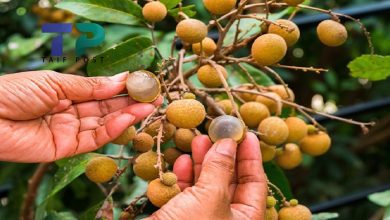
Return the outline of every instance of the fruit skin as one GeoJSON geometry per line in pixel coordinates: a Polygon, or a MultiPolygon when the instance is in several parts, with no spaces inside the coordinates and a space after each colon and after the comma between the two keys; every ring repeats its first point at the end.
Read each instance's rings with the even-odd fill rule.
{"type": "Polygon", "coordinates": [[[297,117],[290,117],[286,119],[285,122],[287,124],[289,131],[289,135],[286,142],[293,143],[299,143],[300,140],[306,136],[308,132],[308,128],[306,122],[301,119],[297,117]]]}
{"type": "Polygon", "coordinates": [[[203,0],[203,3],[206,9],[213,14],[217,15],[221,15],[225,14],[229,12],[235,7],[237,0],[203,0]]]}
{"type": "MultiPolygon", "coordinates": [[[[163,132],[162,143],[165,143],[171,139],[176,131],[176,127],[175,126],[168,122],[164,121],[163,128],[163,132]]],[[[161,120],[157,120],[145,128],[144,132],[148,134],[153,137],[157,137],[161,123],[161,120]]]]}
{"type": "Polygon", "coordinates": [[[316,134],[310,134],[303,138],[300,143],[301,150],[305,153],[312,156],[319,156],[324,154],[330,149],[331,143],[331,139],[327,133],[321,131],[316,134]]]}
{"type": "Polygon", "coordinates": [[[286,3],[290,6],[296,6],[304,2],[304,0],[284,0],[282,1],[286,3]]]}
{"type": "Polygon", "coordinates": [[[286,88],[282,85],[272,85],[268,87],[269,90],[279,95],[282,99],[287,101],[294,102],[295,98],[295,95],[293,91],[289,88],[288,87],[286,91],[286,88]]]}
{"type": "Polygon", "coordinates": [[[192,141],[195,137],[195,136],[194,132],[189,129],[183,129],[181,128],[177,130],[174,136],[174,141],[177,148],[184,152],[191,152],[191,145],[192,141]]]}
{"type": "Polygon", "coordinates": [[[167,186],[172,186],[176,184],[177,182],[177,178],[176,174],[175,174],[171,172],[167,172],[162,175],[162,183],[167,186]]]}
{"type": "Polygon", "coordinates": [[[177,24],[176,28],[176,32],[179,38],[185,42],[188,43],[193,44],[201,42],[203,39],[207,37],[208,30],[206,25],[202,22],[198,20],[194,19],[186,19],[182,21],[177,24]]]}
{"type": "Polygon", "coordinates": [[[142,8],[142,13],[145,19],[150,22],[159,22],[163,20],[166,17],[167,13],[167,9],[165,5],[158,1],[153,1],[144,5],[143,10],[142,8]]]}
{"type": "Polygon", "coordinates": [[[152,136],[146,133],[142,132],[142,133],[137,134],[133,140],[133,146],[136,151],[144,153],[148,151],[152,150],[152,149],[154,145],[154,140],[152,136]]]}
{"type": "MultiPolygon", "coordinates": [[[[197,73],[197,76],[200,82],[207,87],[212,88],[219,87],[223,85],[221,80],[217,71],[213,66],[209,65],[205,65],[201,67],[200,67],[197,73]]],[[[222,73],[225,79],[226,79],[228,75],[226,70],[223,66],[219,65],[216,65],[218,70],[222,73]]]]}
{"type": "Polygon", "coordinates": [[[132,127],[127,128],[119,137],[112,141],[112,143],[120,145],[126,145],[134,138],[136,134],[136,130],[134,126],[130,126],[132,127]]]}
{"type": "Polygon", "coordinates": [[[172,186],[167,186],[163,184],[159,178],[157,178],[150,182],[148,186],[146,194],[148,198],[153,205],[157,207],[161,207],[171,200],[174,197],[181,192],[179,187],[176,183],[172,186]]]}
{"type": "MultiPolygon", "coordinates": [[[[149,181],[158,178],[159,174],[159,171],[157,167],[155,167],[158,158],[157,153],[156,153],[152,151],[147,152],[139,155],[136,159],[133,168],[135,175],[136,175],[146,181],[149,181]]],[[[165,162],[163,158],[162,157],[162,162],[163,166],[161,167],[165,168],[165,162]]]]}
{"type": "Polygon", "coordinates": [[[170,147],[170,148],[165,149],[163,153],[164,157],[165,160],[168,164],[173,165],[178,157],[180,157],[183,153],[181,151],[174,147],[170,147]]]}
{"type": "Polygon", "coordinates": [[[276,209],[274,208],[276,207],[271,207],[273,208],[267,208],[265,214],[265,220],[278,220],[278,213],[276,209]]]}
{"type": "Polygon", "coordinates": [[[276,154],[276,146],[272,146],[267,144],[262,141],[260,141],[260,148],[262,157],[262,161],[264,162],[268,162],[274,159],[276,154]]]}
{"type": "Polygon", "coordinates": [[[245,137],[246,132],[246,128],[243,122],[239,119],[235,117],[227,115],[223,115],[213,119],[208,130],[209,135],[210,139],[214,142],[216,142],[221,139],[228,138],[232,139],[238,143],[240,143],[245,137]]]}
{"type": "Polygon", "coordinates": [[[143,70],[139,70],[131,73],[129,75],[126,82],[126,87],[128,91],[129,96],[134,100],[140,102],[147,103],[155,101],[160,95],[161,93],[161,86],[159,81],[157,77],[152,73],[148,71],[143,70]]]}
{"type": "Polygon", "coordinates": [[[253,128],[257,128],[261,121],[268,117],[270,117],[270,114],[268,108],[264,105],[260,103],[256,102],[247,102],[241,106],[239,110],[242,118],[244,122],[248,127],[253,128]]]}
{"type": "MultiPolygon", "coordinates": [[[[219,101],[216,104],[221,108],[223,112],[228,115],[232,115],[231,114],[233,110],[233,106],[231,101],[227,99],[219,101]]],[[[210,106],[207,109],[207,113],[214,116],[218,115],[216,111],[210,106]]]]}
{"type": "Polygon", "coordinates": [[[348,37],[348,33],[345,27],[341,24],[335,21],[331,20],[323,20],[317,27],[317,33],[318,37],[322,43],[330,47],[336,47],[341,45],[344,44],[348,37]]]}
{"type": "Polygon", "coordinates": [[[98,183],[104,183],[110,181],[115,175],[117,171],[118,167],[115,161],[111,158],[103,156],[99,156],[99,157],[92,158],[87,164],[85,172],[87,178],[93,182],[98,183]]]}
{"type": "Polygon", "coordinates": [[[197,43],[192,45],[192,49],[193,53],[198,54],[196,55],[201,55],[201,48],[202,48],[203,52],[204,55],[207,56],[212,56],[216,50],[217,48],[217,46],[213,39],[206,37],[206,38],[202,40],[202,47],[201,46],[201,43],[197,43]]]}
{"type": "Polygon", "coordinates": [[[177,127],[182,128],[186,128],[190,129],[196,127],[202,123],[206,116],[205,106],[197,100],[185,99],[183,100],[177,100],[171,103],[167,108],[166,115],[168,119],[171,123],[177,127]]]}
{"type": "Polygon", "coordinates": [[[279,216],[279,220],[310,220],[312,219],[312,215],[309,209],[306,207],[302,205],[298,205],[294,206],[284,207],[280,209],[278,214],[279,216]]]}
{"type": "Polygon", "coordinates": [[[300,31],[298,27],[294,22],[284,19],[279,19],[274,22],[277,24],[284,26],[283,28],[277,25],[273,24],[269,25],[268,33],[276,34],[280,36],[285,40],[288,47],[290,47],[297,43],[300,37],[300,31]],[[288,30],[292,30],[291,32],[288,30]],[[284,28],[287,27],[288,29],[284,28]]]}
{"type": "Polygon", "coordinates": [[[284,169],[288,170],[293,169],[300,165],[302,161],[302,154],[297,144],[289,143],[287,144],[286,144],[281,152],[276,154],[276,161],[279,166],[284,169]]]}
{"type": "Polygon", "coordinates": [[[275,64],[282,60],[286,54],[287,50],[287,45],[284,39],[278,35],[274,34],[265,34],[263,35],[262,35],[256,39],[252,46],[252,55],[255,61],[259,64],[263,66],[267,66],[275,64]]]}
{"type": "Polygon", "coordinates": [[[289,132],[288,128],[286,124],[281,118],[277,117],[271,117],[264,119],[259,125],[258,130],[260,134],[260,140],[261,140],[270,145],[278,145],[284,143],[287,139],[289,132]]]}
{"type": "MultiPolygon", "coordinates": [[[[277,113],[279,111],[278,107],[278,103],[272,99],[268,98],[264,96],[260,96],[260,95],[256,97],[256,102],[258,102],[264,104],[268,108],[270,113],[273,114],[277,113]]],[[[273,92],[268,92],[263,94],[272,97],[276,100],[281,100],[281,97],[277,94],[273,92]]]]}

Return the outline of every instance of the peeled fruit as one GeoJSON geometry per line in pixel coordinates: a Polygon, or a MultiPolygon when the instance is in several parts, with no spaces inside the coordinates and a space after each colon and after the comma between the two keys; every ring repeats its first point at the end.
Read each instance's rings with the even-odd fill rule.
{"type": "Polygon", "coordinates": [[[171,172],[167,172],[162,175],[162,183],[167,186],[172,186],[176,184],[177,182],[177,178],[176,174],[175,174],[171,172]]]}
{"type": "Polygon", "coordinates": [[[203,39],[201,43],[197,43],[192,45],[192,49],[193,53],[198,54],[196,55],[201,55],[202,50],[205,56],[209,56],[213,55],[217,48],[217,46],[213,39],[206,37],[207,38],[203,39]]]}
{"type": "Polygon", "coordinates": [[[174,141],[177,148],[185,152],[191,152],[191,145],[193,138],[194,140],[195,135],[193,131],[189,129],[183,129],[181,128],[177,130],[174,136],[174,141]]]}
{"type": "Polygon", "coordinates": [[[129,75],[126,82],[126,86],[128,91],[129,96],[136,101],[146,103],[152,102],[156,100],[160,95],[161,91],[161,88],[160,83],[157,77],[152,73],[148,71],[143,70],[139,70],[131,73],[129,75]]]}
{"type": "Polygon", "coordinates": [[[260,140],[261,140],[270,145],[278,145],[283,143],[287,140],[289,133],[288,127],[287,126],[285,122],[281,118],[277,117],[270,117],[265,119],[259,124],[258,131],[260,134],[260,140]]]}
{"type": "Polygon", "coordinates": [[[282,85],[273,85],[268,87],[268,89],[269,89],[273,92],[279,95],[282,99],[287,101],[294,102],[295,98],[295,95],[293,91],[289,88],[287,88],[282,85]]]}
{"type": "Polygon", "coordinates": [[[267,66],[275,64],[282,60],[286,54],[287,50],[287,45],[285,41],[281,36],[274,34],[265,34],[263,35],[262,35],[256,39],[252,46],[252,55],[255,61],[259,64],[263,66],[267,66]]]}
{"type": "Polygon", "coordinates": [[[261,121],[270,116],[270,114],[268,108],[264,105],[260,103],[256,102],[247,102],[241,106],[239,111],[244,122],[247,126],[251,128],[257,128],[261,121]]]}
{"type": "Polygon", "coordinates": [[[202,123],[206,116],[206,112],[203,104],[196,100],[188,99],[182,100],[177,100],[171,103],[167,108],[166,115],[168,119],[171,123],[177,127],[182,128],[186,128],[190,129],[196,127],[202,123]]]}
{"type": "Polygon", "coordinates": [[[221,15],[225,14],[229,12],[235,7],[237,0],[203,0],[203,3],[206,9],[213,14],[217,15],[221,15]]]}
{"type": "Polygon", "coordinates": [[[246,130],[244,123],[239,119],[235,117],[227,115],[223,115],[213,119],[208,130],[210,139],[214,142],[216,142],[219,140],[227,138],[233,139],[235,141],[239,143],[243,140],[245,136],[246,130]]]}
{"type": "Polygon", "coordinates": [[[284,207],[280,209],[278,214],[279,216],[279,220],[310,220],[312,219],[312,215],[309,209],[306,207],[302,205],[295,205],[297,206],[292,206],[284,207]]]}
{"type": "MultiPolygon", "coordinates": [[[[233,110],[233,106],[232,103],[229,99],[225,99],[225,100],[218,101],[216,104],[220,107],[223,112],[228,115],[232,115],[231,114],[233,110]]],[[[208,114],[211,115],[218,115],[216,111],[210,106],[207,109],[208,114]]]]}
{"type": "Polygon", "coordinates": [[[304,2],[304,0],[283,0],[283,3],[284,1],[287,5],[292,6],[296,6],[304,2]]]}
{"type": "Polygon", "coordinates": [[[331,143],[331,139],[327,133],[321,131],[319,132],[314,134],[310,134],[303,138],[300,143],[301,150],[305,153],[312,156],[319,156],[324,154],[330,149],[331,143]]]}
{"type": "Polygon", "coordinates": [[[277,152],[276,161],[279,166],[284,169],[288,170],[293,169],[300,165],[302,161],[302,154],[297,144],[289,143],[285,145],[281,151],[277,152]]]}
{"type": "MultiPolygon", "coordinates": [[[[158,178],[159,174],[159,171],[157,167],[154,166],[157,164],[158,154],[152,151],[150,151],[139,155],[136,159],[133,168],[135,175],[145,180],[145,181],[149,181],[158,178]]],[[[165,162],[162,157],[162,159],[163,169],[165,166],[165,162]]]]}
{"type": "Polygon", "coordinates": [[[268,162],[274,159],[276,154],[276,146],[272,146],[267,144],[262,141],[260,141],[260,148],[262,156],[262,161],[264,162],[268,162]]]}
{"type": "Polygon", "coordinates": [[[267,208],[266,211],[265,216],[265,220],[278,220],[278,213],[276,209],[274,208],[276,207],[270,207],[272,208],[267,208]]]}
{"type": "Polygon", "coordinates": [[[153,205],[157,207],[161,207],[171,200],[174,197],[181,192],[179,186],[176,184],[169,186],[163,184],[159,178],[157,178],[150,182],[148,186],[146,194],[148,198],[153,205]]]}
{"type": "Polygon", "coordinates": [[[137,134],[133,140],[133,146],[136,151],[144,153],[145,152],[152,150],[152,149],[154,145],[154,140],[152,136],[144,132],[142,133],[137,134]]]}
{"type": "Polygon", "coordinates": [[[136,130],[134,126],[130,126],[132,127],[127,128],[119,137],[112,141],[112,143],[120,145],[126,145],[134,138],[136,134],[136,130]]]}
{"type": "Polygon", "coordinates": [[[287,142],[292,143],[297,143],[303,138],[307,135],[308,131],[308,127],[306,123],[301,119],[297,117],[290,117],[286,119],[285,122],[287,124],[289,131],[289,135],[287,139],[287,142]]]}
{"type": "Polygon", "coordinates": [[[198,43],[200,42],[207,37],[208,30],[206,25],[202,22],[198,20],[194,19],[186,19],[182,21],[177,24],[176,29],[176,33],[180,39],[184,41],[185,42],[192,44],[198,43]]]}
{"type": "Polygon", "coordinates": [[[101,157],[96,157],[91,159],[87,164],[85,172],[87,178],[93,182],[98,183],[104,183],[110,181],[115,175],[117,171],[118,167],[115,161],[111,158],[103,156],[99,156],[101,157]]]}
{"type": "Polygon", "coordinates": [[[153,1],[144,5],[142,12],[145,19],[150,22],[159,22],[163,20],[166,16],[167,14],[167,10],[166,6],[162,3],[158,1],[153,1]]]}
{"type": "Polygon", "coordinates": [[[165,149],[163,152],[164,158],[167,163],[171,165],[173,165],[178,157],[180,157],[183,153],[181,151],[174,147],[172,147],[165,149]]]}
{"type": "Polygon", "coordinates": [[[268,33],[276,34],[280,36],[285,40],[288,47],[290,47],[294,45],[299,40],[300,36],[300,31],[297,25],[293,22],[289,20],[283,19],[279,19],[274,22],[277,24],[272,24],[269,26],[268,33]],[[275,25],[278,24],[282,26],[275,25]]]}
{"type": "Polygon", "coordinates": [[[258,102],[264,104],[269,110],[271,114],[274,114],[278,112],[280,107],[278,105],[278,100],[281,100],[281,97],[277,94],[273,92],[266,92],[268,93],[263,93],[266,95],[273,98],[273,99],[263,96],[259,95],[258,97],[257,95],[256,102],[258,102]]]}
{"type": "MultiPolygon", "coordinates": [[[[168,122],[164,121],[163,128],[163,132],[162,143],[164,143],[168,141],[173,137],[175,132],[176,132],[176,128],[175,126],[168,122]]],[[[153,137],[157,137],[161,123],[161,120],[157,120],[145,128],[144,132],[149,134],[149,135],[153,137]]]]}
{"type": "Polygon", "coordinates": [[[322,43],[330,47],[336,47],[341,45],[344,44],[348,37],[348,33],[345,27],[341,24],[335,21],[331,20],[325,20],[320,23],[317,27],[317,33],[318,37],[322,43]]]}
{"type": "Polygon", "coordinates": [[[209,65],[205,65],[201,67],[200,67],[197,73],[197,76],[200,82],[207,87],[212,88],[219,87],[223,85],[220,77],[217,71],[217,69],[218,69],[221,72],[225,79],[227,78],[227,73],[226,69],[222,66],[220,65],[216,65],[217,68],[212,67],[214,66],[209,65]]]}

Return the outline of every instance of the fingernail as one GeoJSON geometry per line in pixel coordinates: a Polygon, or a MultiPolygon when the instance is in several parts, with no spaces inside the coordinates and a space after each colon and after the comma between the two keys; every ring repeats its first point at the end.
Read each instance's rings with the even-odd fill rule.
{"type": "Polygon", "coordinates": [[[226,156],[232,157],[235,155],[237,146],[237,143],[235,142],[231,139],[223,139],[218,142],[216,148],[216,152],[217,152],[226,156]]]}
{"type": "Polygon", "coordinates": [[[108,78],[112,81],[119,82],[125,81],[129,72],[128,71],[126,72],[120,73],[110,77],[108,78]]]}

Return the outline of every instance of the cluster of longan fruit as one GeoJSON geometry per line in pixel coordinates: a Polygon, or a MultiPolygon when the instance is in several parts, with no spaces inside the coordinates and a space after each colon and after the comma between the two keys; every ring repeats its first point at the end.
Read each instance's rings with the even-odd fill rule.
{"type": "Polygon", "coordinates": [[[275,207],[277,203],[277,200],[272,196],[267,196],[266,205],[266,207],[265,220],[310,220],[312,219],[312,215],[310,210],[305,206],[298,203],[298,200],[294,199],[293,199],[288,202],[284,202],[283,206],[278,212],[275,207]]]}
{"type": "Polygon", "coordinates": [[[39,17],[39,24],[49,23],[62,22],[71,22],[74,18],[73,14],[69,12],[63,10],[52,8],[44,8],[37,5],[33,5],[32,10],[33,13],[39,17]]]}

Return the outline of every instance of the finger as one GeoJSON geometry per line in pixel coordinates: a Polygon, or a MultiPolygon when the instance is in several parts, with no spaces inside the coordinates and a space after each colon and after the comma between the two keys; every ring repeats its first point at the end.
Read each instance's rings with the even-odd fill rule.
{"type": "Polygon", "coordinates": [[[191,158],[189,155],[185,154],[186,155],[181,155],[175,162],[173,169],[173,171],[176,175],[178,179],[178,184],[182,192],[185,188],[190,187],[193,185],[193,177],[194,179],[193,172],[193,167],[191,158]]]}
{"type": "Polygon", "coordinates": [[[60,100],[56,106],[47,114],[51,115],[49,114],[54,114],[64,111],[69,108],[72,104],[72,102],[71,101],[66,99],[67,100],[60,100]]]}
{"type": "Polygon", "coordinates": [[[199,178],[202,166],[203,161],[205,157],[205,156],[212,146],[212,142],[211,141],[207,135],[203,135],[199,136],[196,136],[193,140],[191,145],[192,149],[192,155],[194,162],[194,170],[195,182],[197,182],[198,178],[199,178]]]}

